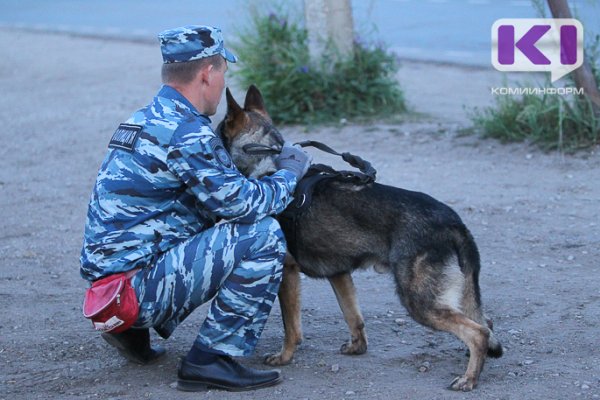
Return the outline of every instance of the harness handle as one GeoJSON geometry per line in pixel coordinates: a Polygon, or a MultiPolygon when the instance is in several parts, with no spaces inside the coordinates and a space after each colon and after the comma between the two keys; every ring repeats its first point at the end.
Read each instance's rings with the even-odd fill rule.
{"type": "MultiPolygon", "coordinates": [[[[323,143],[312,140],[305,140],[294,144],[303,147],[314,147],[322,151],[341,157],[342,159],[353,167],[359,169],[363,175],[352,173],[346,171],[346,174],[351,174],[365,183],[376,180],[376,169],[367,161],[356,155],[346,152],[340,153],[323,143]]],[[[269,155],[278,154],[282,151],[280,147],[264,145],[257,143],[250,143],[243,146],[243,151],[250,155],[269,155]]],[[[320,170],[324,171],[325,166],[318,164],[320,170]]],[[[330,172],[337,172],[330,168],[329,168],[330,172]]]]}
{"type": "Polygon", "coordinates": [[[377,171],[369,162],[365,160],[360,157],[347,152],[341,153],[336,151],[330,147],[320,142],[311,140],[307,140],[305,141],[294,143],[303,147],[314,147],[322,151],[335,155],[342,157],[342,159],[352,166],[360,170],[364,174],[374,181],[376,180],[376,175],[377,171]]]}

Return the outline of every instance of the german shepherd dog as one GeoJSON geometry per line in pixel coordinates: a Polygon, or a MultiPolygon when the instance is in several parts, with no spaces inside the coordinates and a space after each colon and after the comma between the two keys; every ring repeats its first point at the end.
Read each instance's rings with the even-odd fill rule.
{"type": "MultiPolygon", "coordinates": [[[[425,194],[375,183],[362,185],[332,180],[318,182],[314,190],[311,205],[298,221],[296,229],[296,259],[287,254],[279,296],[285,332],[283,347],[278,354],[267,356],[265,363],[272,365],[288,365],[302,337],[300,318],[300,272],[314,278],[326,278],[330,281],[350,331],[351,339],[340,348],[343,354],[363,354],[368,348],[363,317],[359,308],[351,275],[352,271],[373,266],[378,272],[389,273],[395,281],[401,302],[416,321],[428,327],[452,333],[467,345],[470,353],[466,374],[451,381],[449,389],[471,391],[476,385],[487,355],[500,358],[504,349],[492,333],[493,324],[482,312],[479,283],[480,259],[477,247],[472,236],[457,214],[449,207],[425,194]]],[[[225,145],[237,167],[246,176],[258,178],[277,171],[273,160],[285,141],[274,126],[258,89],[252,85],[247,92],[243,109],[226,89],[227,113],[218,128],[225,145]],[[248,143],[274,149],[273,153],[260,155],[245,153],[244,148],[248,143]]]]}

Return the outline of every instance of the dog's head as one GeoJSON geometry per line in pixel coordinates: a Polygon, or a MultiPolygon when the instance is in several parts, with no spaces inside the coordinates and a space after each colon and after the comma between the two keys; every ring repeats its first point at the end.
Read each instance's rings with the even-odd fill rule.
{"type": "Polygon", "coordinates": [[[273,173],[277,170],[274,161],[275,157],[281,152],[284,140],[278,130],[274,127],[271,119],[265,107],[261,92],[252,84],[247,92],[243,108],[237,103],[228,88],[226,92],[227,112],[225,117],[218,126],[217,131],[220,135],[236,166],[245,176],[257,178],[273,173]]]}

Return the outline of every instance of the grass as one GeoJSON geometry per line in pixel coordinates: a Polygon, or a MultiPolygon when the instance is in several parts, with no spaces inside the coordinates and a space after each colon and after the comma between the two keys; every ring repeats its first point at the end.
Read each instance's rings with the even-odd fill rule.
{"type": "Polygon", "coordinates": [[[305,124],[338,122],[342,120],[362,120],[400,113],[406,111],[404,96],[395,77],[398,67],[396,58],[382,47],[355,41],[353,54],[345,58],[338,58],[334,49],[330,47],[329,55],[316,62],[310,60],[306,31],[298,21],[280,8],[277,12],[262,14],[256,11],[251,12],[250,22],[240,33],[233,47],[239,57],[239,69],[236,76],[244,88],[253,83],[260,89],[273,119],[277,123],[300,123],[305,124]]]}
{"type": "MultiPolygon", "coordinates": [[[[600,115],[595,114],[590,100],[583,95],[537,94],[525,94],[521,96],[498,96],[494,105],[483,109],[475,108],[471,113],[470,117],[474,126],[474,131],[485,137],[495,138],[503,142],[529,141],[537,145],[544,150],[557,150],[571,153],[600,144],[600,115]]],[[[600,82],[600,69],[598,65],[600,44],[600,36],[596,35],[592,44],[586,48],[585,52],[587,56],[597,83],[600,82]]],[[[569,88],[575,85],[571,78],[567,78],[569,88]]],[[[552,87],[551,82],[547,81],[543,87],[552,87]]],[[[525,83],[524,87],[533,87],[525,83]]]]}
{"type": "Polygon", "coordinates": [[[544,150],[559,150],[567,152],[572,152],[600,144],[600,118],[594,114],[591,103],[586,97],[574,95],[570,98],[561,95],[551,94],[525,94],[519,98],[499,95],[494,106],[481,110],[477,109],[472,113],[471,118],[477,131],[484,137],[496,138],[502,142],[510,142],[529,141],[537,145],[544,150]]]}

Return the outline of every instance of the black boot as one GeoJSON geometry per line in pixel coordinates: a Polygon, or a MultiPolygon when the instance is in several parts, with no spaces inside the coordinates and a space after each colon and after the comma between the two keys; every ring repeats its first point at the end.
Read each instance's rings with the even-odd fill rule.
{"type": "Polygon", "coordinates": [[[119,353],[130,361],[142,365],[150,363],[156,360],[165,354],[165,349],[161,346],[150,347],[150,335],[148,329],[129,329],[123,332],[114,334],[108,333],[102,333],[101,335],[104,340],[117,349],[119,353]]]}
{"type": "Polygon", "coordinates": [[[266,371],[249,368],[241,365],[231,358],[227,356],[218,355],[212,363],[200,365],[191,363],[183,357],[178,368],[178,376],[177,389],[184,391],[199,391],[204,390],[208,387],[213,387],[230,391],[240,391],[251,390],[275,385],[281,382],[282,378],[279,370],[270,370],[266,371]]]}

